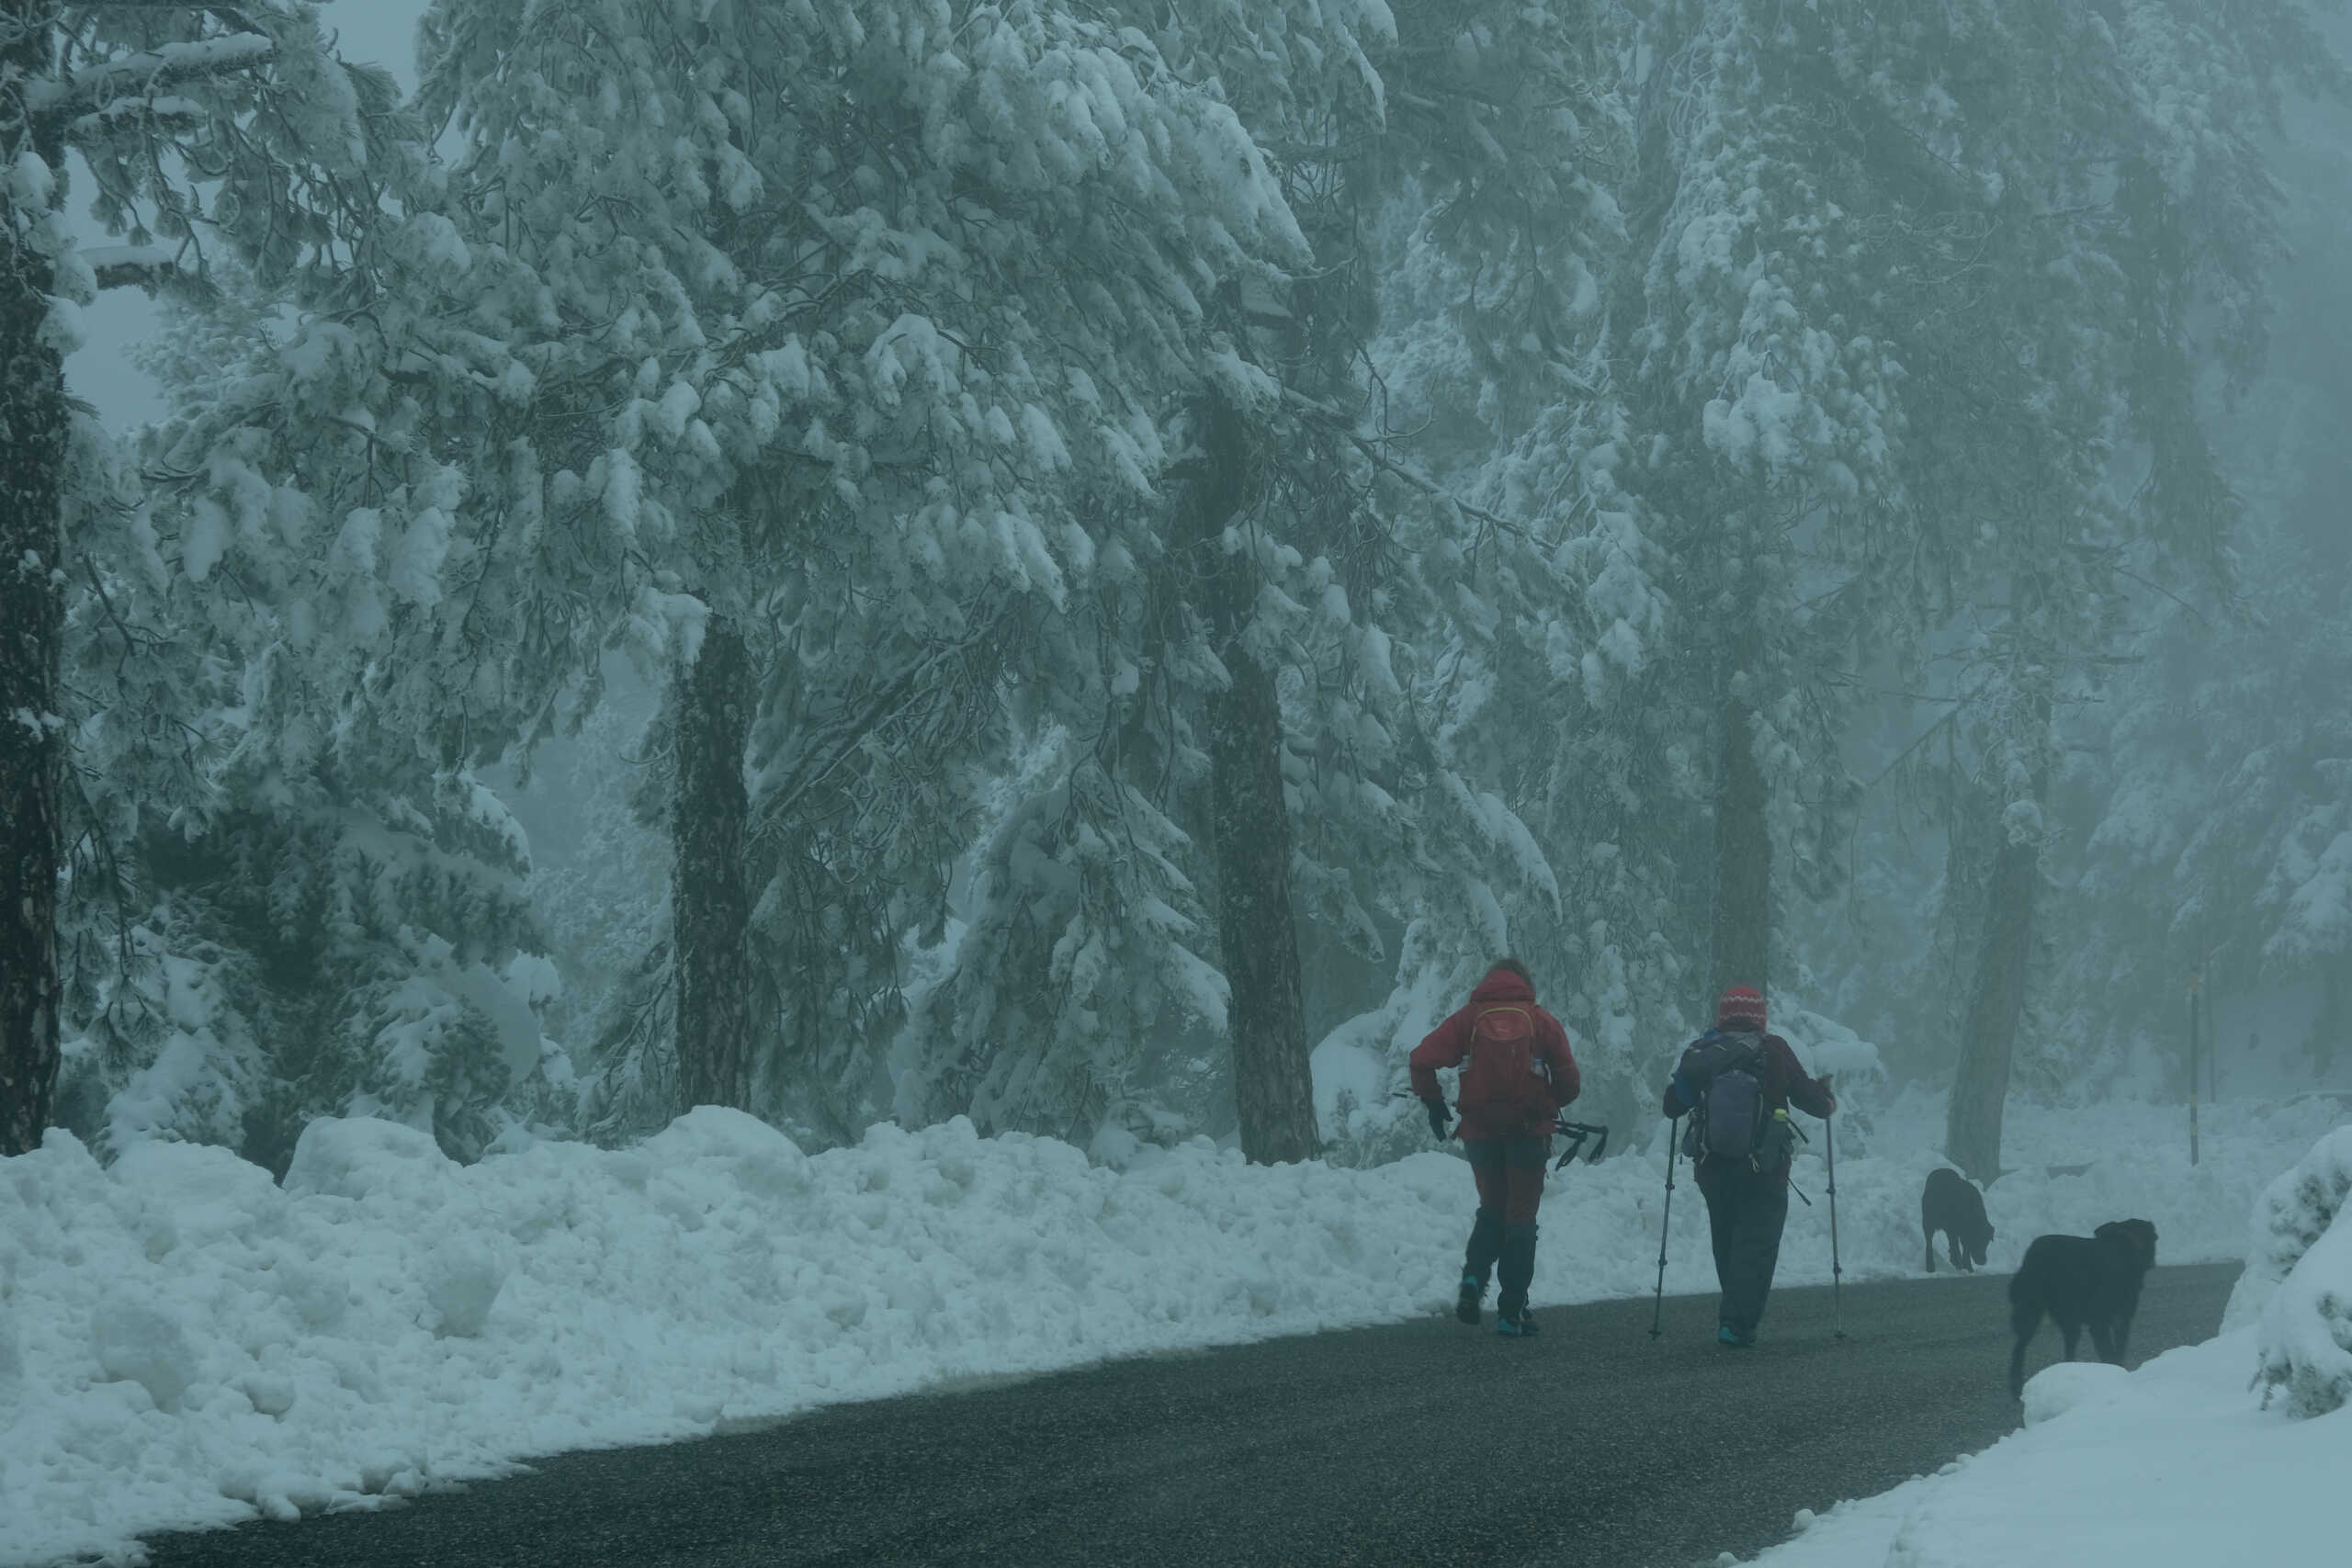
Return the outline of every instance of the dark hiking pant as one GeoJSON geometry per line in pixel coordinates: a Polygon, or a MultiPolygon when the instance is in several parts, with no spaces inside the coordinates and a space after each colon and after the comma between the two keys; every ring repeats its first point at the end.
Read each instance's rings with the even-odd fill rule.
{"type": "Polygon", "coordinates": [[[1479,1195],[1479,1206],[1465,1255],[1464,1275],[1485,1284],[1490,1269],[1499,1269],[1499,1309],[1512,1317],[1523,1309],[1532,1278],[1537,1234],[1536,1218],[1550,1153],[1549,1134],[1525,1137],[1463,1140],[1479,1195]]]}
{"type": "Polygon", "coordinates": [[[1709,1157],[1699,1162],[1695,1178],[1707,1204],[1714,1259],[1721,1289],[1719,1322],[1743,1337],[1753,1336],[1762,1317],[1772,1283],[1788,1207],[1785,1170],[1758,1173],[1746,1161],[1709,1157]]]}

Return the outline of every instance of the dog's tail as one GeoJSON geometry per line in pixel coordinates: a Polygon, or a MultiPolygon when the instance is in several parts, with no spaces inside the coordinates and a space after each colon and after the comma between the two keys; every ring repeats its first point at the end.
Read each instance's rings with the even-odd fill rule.
{"type": "Polygon", "coordinates": [[[2041,1303],[2028,1293],[2017,1290],[2013,1279],[2011,1295],[2011,1321],[2015,1340],[2009,1366],[2009,1381],[2013,1397],[2021,1397],[2024,1376],[2024,1362],[2029,1344],[2037,1332],[2045,1313],[2041,1303]]]}

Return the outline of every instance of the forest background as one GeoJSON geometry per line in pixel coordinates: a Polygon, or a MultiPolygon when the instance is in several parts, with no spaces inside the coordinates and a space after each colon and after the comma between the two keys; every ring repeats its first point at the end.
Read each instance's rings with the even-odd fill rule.
{"type": "Polygon", "coordinates": [[[1951,1089],[1949,1154],[1995,1175],[2006,1099],[2184,1098],[2188,976],[2213,990],[2223,1093],[2352,1082],[2334,1043],[2352,990],[2352,531],[2345,523],[2351,126],[2335,11],[2280,1],[1268,5],[436,4],[414,70],[347,67],[305,7],[7,7],[10,485],[6,648],[10,890],[0,1013],[11,1087],[10,1148],[53,1119],[105,1154],[155,1135],[223,1144],[280,1171],[311,1118],[360,1112],[422,1125],[461,1159],[517,1135],[637,1138],[692,1102],[741,1105],[814,1147],[955,1115],[1091,1145],[1230,1135],[1255,1158],[1384,1159],[1421,1143],[1400,1058],[1499,950],[1519,951],[1575,1038],[1600,1119],[1643,1120],[1659,1067],[1732,979],[1875,1043],[1893,1078],[1951,1089]],[[115,285],[165,296],[136,357],[162,391],[152,420],[77,333],[141,320],[115,285]]]}

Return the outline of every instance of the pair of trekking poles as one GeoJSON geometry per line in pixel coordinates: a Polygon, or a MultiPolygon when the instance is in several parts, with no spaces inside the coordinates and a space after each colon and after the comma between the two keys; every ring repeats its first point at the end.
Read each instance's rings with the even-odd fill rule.
{"type": "MultiPolygon", "coordinates": [[[[1669,1159],[1661,1224],[1661,1235],[1653,1321],[1648,1337],[1654,1341],[1662,1336],[1663,1279],[1668,1258],[1672,1195],[1675,1190],[1675,1169],[1680,1140],[1679,1117],[1669,1118],[1669,1159]]],[[[1839,1250],[1835,1181],[1834,1127],[1826,1119],[1823,1122],[1833,1251],[1833,1308],[1834,1337],[1841,1341],[1848,1337],[1842,1325],[1842,1267],[1839,1250]]]]}
{"type": "MultiPolygon", "coordinates": [[[[1555,1160],[1553,1168],[1556,1171],[1564,1169],[1582,1154],[1588,1139],[1595,1143],[1587,1158],[1587,1163],[1598,1163],[1605,1153],[1610,1134],[1607,1125],[1567,1121],[1564,1118],[1556,1118],[1550,1132],[1567,1140],[1566,1146],[1555,1160]]],[[[1391,1099],[1417,1098],[1406,1089],[1392,1093],[1391,1099]]],[[[1461,1135],[1457,1126],[1445,1135],[1455,1138],[1461,1135]]],[[[1449,1113],[1458,1115],[1448,1106],[1449,1113]]]]}
{"type": "MultiPolygon", "coordinates": [[[[1672,1199],[1680,1137],[1678,1117],[1669,1119],[1669,1160],[1663,1209],[1653,1322],[1648,1333],[1653,1341],[1662,1336],[1663,1276],[1667,1266],[1672,1199]]],[[[1833,1124],[1823,1121],[1833,1249],[1833,1306],[1834,1337],[1841,1341],[1848,1337],[1842,1325],[1842,1267],[1838,1236],[1833,1124]]],[[[1565,1169],[1581,1152],[1588,1138],[1597,1139],[1588,1163],[1597,1163],[1605,1152],[1609,1134],[1607,1126],[1557,1119],[1552,1131],[1570,1141],[1554,1165],[1555,1170],[1565,1169]]],[[[1408,1098],[1407,1091],[1399,1091],[1391,1098],[1408,1098]]]]}

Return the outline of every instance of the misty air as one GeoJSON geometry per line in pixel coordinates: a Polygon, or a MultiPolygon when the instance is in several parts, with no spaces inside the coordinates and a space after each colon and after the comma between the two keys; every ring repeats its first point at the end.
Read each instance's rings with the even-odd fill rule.
{"type": "Polygon", "coordinates": [[[2352,11],[2315,0],[0,0],[0,1568],[876,1564],[884,1567],[2285,1568],[2341,1558],[2352,1424],[2352,11]]]}

